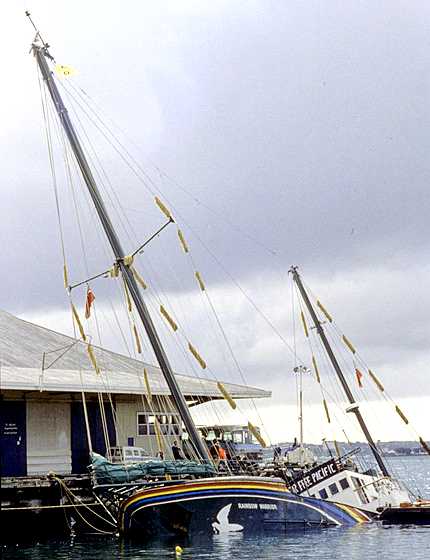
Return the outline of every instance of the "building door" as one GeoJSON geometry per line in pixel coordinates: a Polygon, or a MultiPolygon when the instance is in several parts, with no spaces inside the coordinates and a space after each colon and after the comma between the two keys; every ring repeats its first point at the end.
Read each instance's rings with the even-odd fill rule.
{"type": "Polygon", "coordinates": [[[25,401],[2,401],[0,409],[0,473],[2,477],[7,476],[25,476],[27,473],[26,456],[26,405],[25,401]]]}
{"type": "MultiPolygon", "coordinates": [[[[72,454],[72,473],[76,474],[88,472],[89,458],[89,449],[85,419],[83,406],[82,402],[73,402],[71,409],[71,432],[72,454]]],[[[87,410],[93,451],[101,455],[106,455],[106,446],[100,410],[98,402],[87,402],[87,410]]],[[[116,446],[116,435],[112,411],[110,403],[105,403],[105,412],[110,446],[116,446]]]]}

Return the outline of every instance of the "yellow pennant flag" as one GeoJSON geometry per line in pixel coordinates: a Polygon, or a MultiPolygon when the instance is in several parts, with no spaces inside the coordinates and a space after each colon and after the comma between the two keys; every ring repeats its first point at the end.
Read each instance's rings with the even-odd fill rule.
{"type": "Polygon", "coordinates": [[[73,76],[77,73],[75,69],[69,66],[57,64],[55,67],[55,71],[58,76],[62,77],[66,77],[73,76]]]}

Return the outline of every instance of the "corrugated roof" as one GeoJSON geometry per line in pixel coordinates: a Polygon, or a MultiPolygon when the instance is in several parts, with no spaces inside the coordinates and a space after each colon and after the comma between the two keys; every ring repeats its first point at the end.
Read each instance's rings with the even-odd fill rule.
{"type": "MultiPolygon", "coordinates": [[[[99,347],[93,347],[102,374],[97,375],[90,365],[85,344],[70,337],[18,318],[0,309],[0,389],[5,390],[37,390],[60,392],[80,392],[84,386],[86,392],[108,392],[120,394],[140,394],[144,392],[143,381],[143,367],[147,367],[152,393],[166,395],[170,393],[160,368],[99,347]],[[51,352],[45,362],[54,364],[42,372],[43,353],[51,352]],[[60,355],[68,348],[63,356],[60,355]]],[[[216,381],[179,374],[175,374],[184,396],[190,396],[221,398],[216,385],[216,381]]],[[[238,384],[224,383],[233,398],[252,398],[271,397],[271,392],[238,384]]]]}

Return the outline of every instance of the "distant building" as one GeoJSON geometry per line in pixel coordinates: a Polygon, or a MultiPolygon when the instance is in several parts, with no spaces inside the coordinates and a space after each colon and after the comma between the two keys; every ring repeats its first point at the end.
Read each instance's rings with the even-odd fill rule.
{"type": "MultiPolygon", "coordinates": [[[[1,476],[20,476],[45,474],[49,471],[65,474],[86,472],[89,449],[83,403],[85,397],[93,450],[104,455],[108,447],[133,445],[143,447],[150,453],[156,450],[155,415],[165,438],[172,441],[182,433],[182,424],[171,404],[167,385],[159,368],[95,346],[94,351],[101,373],[96,374],[89,360],[85,344],[67,336],[17,318],[0,310],[0,370],[1,409],[0,434],[1,476]],[[144,366],[147,370],[152,394],[151,406],[146,396],[143,373],[144,366]],[[106,442],[105,432],[110,436],[106,442]]],[[[177,380],[190,406],[221,398],[215,381],[178,374],[177,380]]],[[[270,397],[270,392],[246,386],[224,383],[230,393],[236,399],[270,397]]]]}

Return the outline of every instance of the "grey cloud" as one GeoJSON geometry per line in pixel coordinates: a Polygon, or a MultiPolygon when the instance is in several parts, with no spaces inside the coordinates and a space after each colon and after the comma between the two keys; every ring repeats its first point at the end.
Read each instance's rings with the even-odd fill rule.
{"type": "MultiPolygon", "coordinates": [[[[429,225],[430,199],[428,188],[430,176],[429,94],[428,3],[416,2],[405,11],[400,2],[332,4],[255,2],[183,7],[167,4],[160,8],[137,3],[127,11],[105,3],[102,22],[97,8],[85,5],[88,17],[76,24],[79,5],[64,4],[41,14],[40,24],[61,60],[79,67],[79,83],[143,148],[139,160],[178,212],[196,262],[210,288],[235,292],[230,279],[199,244],[195,231],[283,332],[289,333],[287,271],[289,264],[300,265],[310,285],[320,289],[330,308],[341,309],[342,324],[386,372],[400,364],[402,373],[417,367],[410,375],[418,385],[423,378],[422,365],[428,346],[429,225]],[[178,180],[192,196],[158,173],[149,160],[178,180]],[[277,291],[266,294],[274,277],[277,291]],[[285,306],[285,317],[278,311],[285,306]]],[[[35,78],[26,51],[31,34],[13,14],[16,31],[9,36],[11,68],[18,69],[19,92],[4,86],[6,134],[2,138],[2,174],[1,237],[4,269],[1,282],[0,307],[18,313],[60,308],[65,304],[56,218],[35,78]]],[[[285,375],[285,353],[246,303],[232,316],[225,312],[228,329],[254,383],[269,366],[275,383],[285,375]]],[[[124,236],[126,248],[147,237],[163,220],[151,207],[151,197],[131,173],[119,166],[113,152],[101,142],[100,153],[137,235],[133,242],[124,236]]],[[[176,241],[174,230],[164,233],[139,261],[150,282],[169,294],[188,294],[192,280],[188,266],[171,248],[176,241]]],[[[82,217],[91,275],[109,266],[111,258],[96,234],[97,223],[83,204],[82,217]]],[[[65,222],[67,248],[74,280],[84,279],[86,272],[72,212],[65,222]]],[[[103,282],[97,285],[97,299],[119,296],[103,282]]],[[[74,205],[64,189],[61,196],[66,211],[74,205]]]]}

